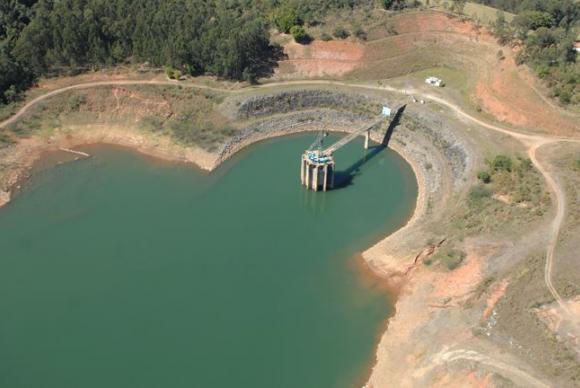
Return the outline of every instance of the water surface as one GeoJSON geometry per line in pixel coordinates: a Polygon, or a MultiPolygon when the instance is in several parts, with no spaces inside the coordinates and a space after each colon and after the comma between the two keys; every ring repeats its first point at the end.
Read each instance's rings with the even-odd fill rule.
{"type": "MultiPolygon", "coordinates": [[[[325,193],[306,192],[299,184],[299,156],[314,134],[270,140],[247,149],[208,177],[189,167],[160,163],[114,147],[91,148],[92,159],[65,164],[37,173],[19,196],[0,213],[0,387],[88,388],[207,387],[349,387],[359,380],[373,360],[378,333],[391,308],[387,295],[366,286],[353,266],[353,257],[378,239],[400,227],[411,214],[416,197],[416,183],[409,166],[392,151],[381,152],[360,166],[359,174],[343,189],[325,193]]],[[[336,153],[339,171],[366,157],[358,140],[336,153]]]]}

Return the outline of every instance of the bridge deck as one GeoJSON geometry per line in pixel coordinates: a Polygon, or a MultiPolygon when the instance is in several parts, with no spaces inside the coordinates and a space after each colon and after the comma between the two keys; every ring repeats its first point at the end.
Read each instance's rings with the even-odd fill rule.
{"type": "Polygon", "coordinates": [[[357,137],[363,134],[367,131],[369,131],[384,120],[385,120],[385,117],[380,117],[382,118],[376,120],[375,122],[370,125],[360,129],[347,135],[336,142],[324,150],[322,153],[326,155],[331,155],[339,149],[344,146],[357,137]]]}

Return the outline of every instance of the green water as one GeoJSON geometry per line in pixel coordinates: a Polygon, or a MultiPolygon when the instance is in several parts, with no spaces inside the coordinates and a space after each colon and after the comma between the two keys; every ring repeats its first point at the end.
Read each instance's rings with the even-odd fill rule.
{"type": "MultiPolygon", "coordinates": [[[[395,152],[383,151],[363,164],[349,186],[327,193],[307,192],[299,186],[299,155],[315,136],[311,134],[268,141],[247,149],[208,177],[187,166],[160,163],[118,148],[88,148],[94,157],[37,172],[24,191],[0,213],[0,387],[14,388],[157,387],[349,387],[361,382],[373,360],[377,338],[391,307],[387,294],[369,287],[356,267],[355,254],[403,224],[413,211],[417,188],[411,169],[395,152]]],[[[336,154],[339,171],[365,156],[361,142],[355,142],[336,154]]]]}

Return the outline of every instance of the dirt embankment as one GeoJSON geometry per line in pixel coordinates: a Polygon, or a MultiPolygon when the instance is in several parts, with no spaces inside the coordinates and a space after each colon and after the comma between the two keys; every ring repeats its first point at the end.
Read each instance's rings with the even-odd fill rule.
{"type": "Polygon", "coordinates": [[[306,45],[299,44],[292,41],[284,46],[284,52],[287,58],[279,62],[276,72],[276,76],[280,78],[324,78],[341,76],[353,70],[361,65],[364,53],[364,49],[361,44],[345,41],[318,41],[318,40],[306,45]]]}

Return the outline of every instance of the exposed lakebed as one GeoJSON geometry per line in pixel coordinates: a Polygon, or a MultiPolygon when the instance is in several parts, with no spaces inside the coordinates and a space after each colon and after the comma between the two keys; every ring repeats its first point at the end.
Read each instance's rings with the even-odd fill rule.
{"type": "Polygon", "coordinates": [[[299,156],[314,138],[314,133],[269,140],[250,147],[207,176],[188,166],[160,163],[114,147],[89,147],[92,158],[36,172],[18,197],[0,212],[0,387],[348,387],[358,382],[374,359],[377,338],[392,305],[384,291],[370,287],[356,268],[356,254],[404,224],[413,211],[418,190],[411,168],[399,155],[387,149],[369,158],[358,140],[336,153],[337,170],[347,171],[351,165],[360,166],[344,188],[325,193],[308,192],[299,185],[299,156]]]}

